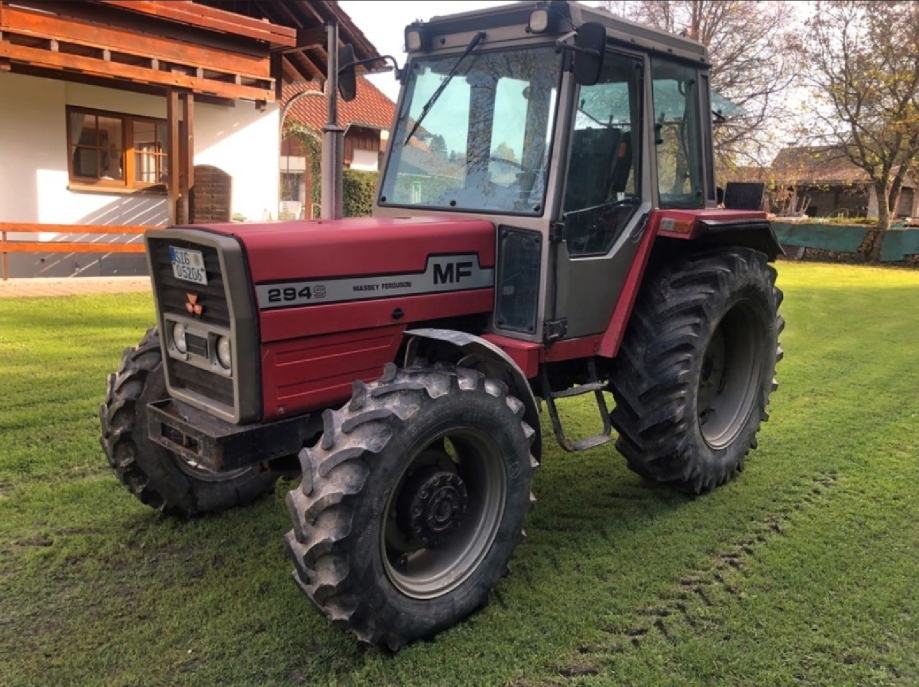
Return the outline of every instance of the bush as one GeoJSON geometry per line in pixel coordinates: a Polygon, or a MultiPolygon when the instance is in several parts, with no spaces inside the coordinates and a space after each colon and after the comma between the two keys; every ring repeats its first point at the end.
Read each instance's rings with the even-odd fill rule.
{"type": "Polygon", "coordinates": [[[357,217],[370,215],[376,190],[379,173],[353,170],[344,170],[343,181],[343,213],[345,217],[357,217]]]}

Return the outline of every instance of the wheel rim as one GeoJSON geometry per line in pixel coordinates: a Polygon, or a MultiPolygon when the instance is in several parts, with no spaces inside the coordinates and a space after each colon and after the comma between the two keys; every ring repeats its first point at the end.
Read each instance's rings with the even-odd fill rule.
{"type": "Polygon", "coordinates": [[[757,394],[759,370],[761,366],[764,339],[762,329],[749,304],[742,302],[735,305],[719,322],[706,348],[703,358],[698,387],[698,417],[701,434],[708,445],[715,449],[724,448],[735,440],[747,422],[757,394]]]}
{"type": "Polygon", "coordinates": [[[189,476],[199,481],[214,482],[219,482],[231,480],[246,474],[253,470],[249,466],[227,471],[216,472],[206,467],[179,454],[164,449],[173,457],[180,470],[189,476]]]}
{"type": "Polygon", "coordinates": [[[428,599],[446,594],[460,585],[476,570],[491,548],[504,511],[506,476],[497,445],[490,436],[470,428],[461,428],[442,433],[412,457],[387,502],[381,532],[381,552],[385,571],[389,579],[400,592],[413,598],[428,599]]]}

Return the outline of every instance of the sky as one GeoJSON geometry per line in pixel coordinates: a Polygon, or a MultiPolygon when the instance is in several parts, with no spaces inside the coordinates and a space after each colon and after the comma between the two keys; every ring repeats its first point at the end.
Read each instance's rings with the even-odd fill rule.
{"type": "MultiPolygon", "coordinates": [[[[406,55],[403,50],[404,40],[404,28],[416,20],[429,20],[432,16],[452,14],[479,9],[492,6],[508,4],[507,0],[494,1],[488,0],[451,0],[434,2],[424,1],[343,0],[338,4],[355,22],[381,54],[389,54],[395,56],[401,67],[404,63],[406,55]]],[[[370,75],[370,80],[382,91],[394,101],[398,97],[399,85],[392,73],[370,75]]]]}

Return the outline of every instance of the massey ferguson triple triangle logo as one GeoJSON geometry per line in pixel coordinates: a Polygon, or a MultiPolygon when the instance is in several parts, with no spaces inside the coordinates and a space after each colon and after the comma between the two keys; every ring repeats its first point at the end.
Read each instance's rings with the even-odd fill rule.
{"type": "Polygon", "coordinates": [[[204,306],[198,302],[199,298],[198,294],[187,292],[186,295],[186,299],[185,308],[188,313],[200,318],[203,314],[204,310],[204,306]]]}

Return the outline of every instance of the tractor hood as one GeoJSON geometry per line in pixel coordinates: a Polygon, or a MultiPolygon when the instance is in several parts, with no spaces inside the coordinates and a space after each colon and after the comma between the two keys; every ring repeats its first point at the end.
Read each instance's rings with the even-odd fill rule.
{"type": "Polygon", "coordinates": [[[496,241],[494,224],[483,220],[429,217],[421,218],[349,218],[321,221],[299,221],[278,223],[197,225],[188,229],[233,237],[242,244],[248,265],[263,342],[393,326],[403,328],[414,323],[456,316],[490,312],[493,307],[496,241]]]}
{"type": "Polygon", "coordinates": [[[495,230],[491,223],[483,220],[443,218],[368,218],[298,221],[257,224],[229,224],[197,225],[192,228],[233,237],[240,241],[247,255],[252,280],[257,285],[287,281],[382,275],[397,275],[424,272],[431,257],[456,255],[476,256],[480,268],[494,268],[495,230]]]}

